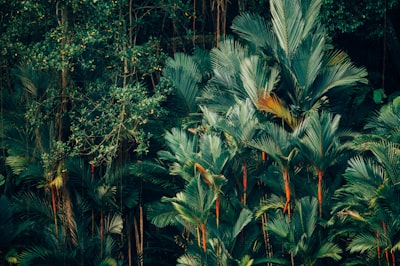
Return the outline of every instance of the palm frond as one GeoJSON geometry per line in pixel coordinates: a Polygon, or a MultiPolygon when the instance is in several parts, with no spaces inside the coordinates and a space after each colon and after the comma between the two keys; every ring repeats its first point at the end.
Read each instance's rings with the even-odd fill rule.
{"type": "Polygon", "coordinates": [[[122,234],[123,224],[122,216],[118,214],[114,214],[112,215],[110,214],[105,217],[105,233],[110,234],[122,234]]]}
{"type": "Polygon", "coordinates": [[[302,36],[303,38],[307,37],[313,29],[318,23],[318,17],[319,15],[322,2],[321,0],[303,0],[301,1],[302,5],[301,4],[302,9],[303,19],[305,23],[302,36]]]}
{"type": "Polygon", "coordinates": [[[243,208],[240,213],[238,218],[237,218],[236,222],[233,227],[231,236],[232,240],[237,237],[240,232],[242,231],[245,226],[249,224],[252,220],[253,216],[251,211],[245,208],[243,208]]]}
{"type": "Polygon", "coordinates": [[[398,164],[400,161],[400,144],[395,143],[387,141],[380,141],[382,142],[370,143],[369,148],[375,156],[376,160],[380,162],[384,168],[387,174],[391,181],[395,183],[399,182],[400,170],[398,164]]]}
{"type": "Polygon", "coordinates": [[[272,218],[271,221],[269,221],[267,225],[267,229],[271,231],[274,235],[278,236],[281,239],[286,242],[293,242],[294,233],[292,229],[291,227],[290,229],[290,224],[287,219],[289,219],[280,213],[279,212],[277,216],[272,218]]]}
{"type": "Polygon", "coordinates": [[[272,18],[272,23],[274,32],[276,35],[279,42],[281,49],[286,53],[286,57],[290,58],[291,56],[298,47],[302,39],[304,28],[304,22],[302,18],[302,12],[301,7],[299,1],[294,1],[270,0],[270,6],[272,18]]]}
{"type": "Polygon", "coordinates": [[[400,144],[400,97],[396,97],[393,101],[385,105],[377,112],[373,116],[369,118],[368,123],[363,127],[367,130],[371,131],[371,133],[375,135],[375,138],[383,138],[400,144]]]}
{"type": "Polygon", "coordinates": [[[295,129],[298,125],[300,121],[290,110],[284,103],[276,94],[267,92],[260,89],[259,93],[258,100],[256,104],[257,109],[267,112],[274,115],[276,117],[281,119],[286,122],[291,129],[295,129]]]}
{"type": "Polygon", "coordinates": [[[32,192],[25,191],[18,194],[13,198],[12,205],[16,213],[17,213],[23,218],[28,218],[36,221],[36,222],[45,224],[52,223],[54,220],[53,210],[52,209],[51,204],[39,195],[32,192]]]}
{"type": "Polygon", "coordinates": [[[254,104],[256,105],[258,98],[260,89],[263,88],[264,90],[269,89],[274,89],[265,87],[271,82],[274,86],[279,80],[279,75],[276,74],[278,71],[276,67],[272,68],[271,72],[268,67],[266,67],[258,56],[252,56],[248,58],[244,58],[241,64],[241,69],[240,74],[243,85],[243,87],[254,104]],[[268,80],[272,78],[276,80],[268,80]]]}
{"type": "Polygon", "coordinates": [[[194,257],[188,254],[185,254],[183,255],[177,259],[177,266],[187,266],[200,265],[201,263],[201,259],[198,257],[194,257]]]}
{"type": "Polygon", "coordinates": [[[297,218],[298,216],[298,222],[300,223],[302,231],[301,232],[308,238],[312,238],[313,235],[316,229],[317,220],[318,214],[318,201],[316,198],[312,197],[304,197],[296,201],[296,207],[297,211],[295,214],[297,218]]]}
{"type": "Polygon", "coordinates": [[[379,246],[384,246],[384,243],[383,243],[377,238],[374,235],[366,233],[360,233],[353,237],[352,241],[351,242],[348,246],[348,250],[352,253],[358,252],[362,253],[374,250],[379,246]]]}
{"type": "Polygon", "coordinates": [[[210,57],[211,63],[214,70],[223,70],[227,72],[231,76],[237,75],[235,74],[240,72],[240,62],[249,55],[245,48],[241,44],[229,36],[225,41],[221,42],[221,43],[218,47],[211,50],[210,57]]]}
{"type": "Polygon", "coordinates": [[[170,58],[166,61],[165,67],[162,74],[172,80],[185,106],[187,113],[194,113],[198,110],[196,99],[199,93],[199,84],[201,80],[202,76],[198,66],[191,56],[181,53],[177,53],[174,55],[174,59],[170,58]]]}
{"type": "Polygon", "coordinates": [[[268,198],[266,199],[261,202],[260,207],[258,207],[255,213],[255,217],[258,218],[263,214],[268,211],[270,210],[274,210],[283,209],[285,204],[280,197],[275,194],[273,194],[268,198]]]}
{"type": "Polygon", "coordinates": [[[13,174],[18,175],[27,169],[28,165],[29,162],[27,158],[20,156],[7,156],[5,162],[12,170],[13,174]]]}
{"type": "Polygon", "coordinates": [[[170,225],[175,225],[177,222],[176,218],[177,214],[177,212],[170,203],[171,202],[155,202],[147,204],[146,205],[146,209],[147,217],[151,222],[151,223],[160,228],[163,228],[170,225]]]}
{"type": "Polygon", "coordinates": [[[250,142],[250,146],[265,152],[270,156],[281,166],[285,166],[289,161],[296,153],[296,148],[295,150],[293,135],[287,131],[282,127],[273,123],[267,123],[264,128],[265,134],[258,138],[250,142]]]}
{"type": "Polygon", "coordinates": [[[232,144],[232,141],[229,141],[229,138],[232,138],[235,143],[236,148],[237,148],[242,152],[242,150],[253,137],[257,132],[260,126],[253,106],[249,98],[244,101],[238,100],[236,104],[230,107],[225,116],[217,114],[205,107],[201,107],[205,115],[206,122],[211,126],[217,130],[224,132],[225,136],[228,138],[228,145],[232,144]]]}
{"type": "Polygon", "coordinates": [[[331,113],[325,111],[321,113],[313,112],[310,114],[303,120],[302,125],[298,130],[304,132],[299,134],[300,141],[298,143],[300,150],[304,156],[320,170],[324,172],[337,158],[343,150],[345,146],[342,146],[339,140],[340,135],[339,126],[340,116],[338,115],[333,116],[331,113]]]}
{"type": "Polygon", "coordinates": [[[40,246],[34,246],[23,251],[20,256],[19,259],[19,265],[27,266],[40,262],[42,266],[43,265],[50,265],[50,261],[47,261],[47,263],[45,263],[47,259],[53,255],[52,251],[44,247],[40,246]]]}
{"type": "Polygon", "coordinates": [[[207,133],[201,137],[200,141],[199,146],[201,153],[200,159],[202,164],[214,174],[221,174],[225,166],[229,159],[230,155],[225,145],[220,137],[216,135],[207,133]],[[205,162],[205,165],[202,163],[205,162]]]}
{"type": "Polygon", "coordinates": [[[356,67],[352,62],[346,53],[338,50],[327,53],[326,62],[325,61],[326,69],[323,75],[320,76],[318,80],[318,91],[314,93],[317,95],[322,95],[331,89],[343,86],[350,86],[354,85],[358,83],[368,84],[367,76],[367,72],[365,68],[360,67],[356,67]]]}
{"type": "Polygon", "coordinates": [[[35,98],[39,97],[43,97],[43,95],[49,87],[53,84],[54,80],[53,76],[49,73],[35,70],[33,66],[28,64],[24,64],[17,67],[13,70],[13,74],[17,77],[19,81],[21,86],[35,98]]]}
{"type": "MultiPolygon", "coordinates": [[[[310,39],[302,42],[297,50],[293,55],[289,71],[293,74],[292,78],[294,79],[296,100],[297,100],[299,104],[312,106],[315,102],[315,100],[320,98],[322,94],[315,94],[315,88],[314,84],[323,69],[323,60],[326,47],[326,43],[325,38],[322,32],[313,33],[316,37],[310,39]],[[311,103],[309,99],[314,99],[311,103]]],[[[310,107],[305,107],[307,111],[310,107]]]]}
{"type": "Polygon", "coordinates": [[[99,266],[116,266],[118,265],[116,260],[114,258],[108,257],[104,259],[99,263],[99,266]]]}
{"type": "Polygon", "coordinates": [[[257,47],[265,48],[267,45],[267,43],[275,43],[270,41],[276,38],[268,28],[267,23],[264,18],[263,18],[257,14],[245,13],[238,16],[233,20],[231,28],[237,34],[242,38],[257,47]]]}
{"type": "Polygon", "coordinates": [[[339,261],[342,257],[341,255],[343,251],[342,250],[338,245],[330,242],[329,242],[321,245],[317,252],[314,256],[316,259],[327,258],[331,258],[336,261],[339,261]]]}

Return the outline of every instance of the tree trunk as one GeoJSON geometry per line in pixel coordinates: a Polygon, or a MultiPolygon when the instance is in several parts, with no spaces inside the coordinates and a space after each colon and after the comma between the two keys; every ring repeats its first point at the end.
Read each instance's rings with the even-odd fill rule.
{"type": "Polygon", "coordinates": [[[319,216],[322,217],[322,212],[323,196],[322,186],[323,178],[324,173],[320,170],[318,170],[318,193],[319,209],[319,216]]]}
{"type": "Polygon", "coordinates": [[[284,208],[284,212],[288,211],[288,214],[290,218],[291,212],[290,207],[291,195],[290,182],[289,178],[289,174],[288,169],[284,169],[283,172],[283,177],[284,181],[285,189],[286,202],[284,208]]]}

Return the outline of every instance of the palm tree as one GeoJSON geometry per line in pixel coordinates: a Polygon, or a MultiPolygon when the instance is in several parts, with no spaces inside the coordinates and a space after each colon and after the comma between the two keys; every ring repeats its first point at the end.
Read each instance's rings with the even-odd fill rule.
{"type": "Polygon", "coordinates": [[[388,140],[396,143],[400,143],[400,132],[399,128],[400,122],[400,115],[399,117],[400,109],[400,97],[397,97],[387,104],[381,107],[381,109],[372,116],[367,123],[364,128],[369,134],[362,134],[366,137],[361,137],[357,142],[367,144],[373,140],[388,140]]]}
{"type": "Polygon", "coordinates": [[[334,211],[346,226],[337,232],[340,234],[351,234],[351,240],[348,246],[348,250],[352,253],[367,253],[372,263],[381,265],[383,259],[389,265],[396,265],[396,259],[400,244],[399,227],[400,207],[399,209],[400,192],[398,188],[399,176],[398,163],[400,159],[399,148],[399,144],[386,141],[379,141],[377,142],[369,142],[366,146],[369,152],[351,159],[344,175],[347,183],[335,193],[338,201],[335,205],[334,211]]]}
{"type": "Polygon", "coordinates": [[[247,200],[248,174],[247,159],[249,156],[249,150],[248,145],[257,133],[261,126],[255,112],[250,100],[242,101],[238,100],[237,103],[230,108],[225,115],[220,115],[208,109],[205,106],[201,108],[203,112],[203,116],[206,124],[215,130],[220,131],[224,134],[229,149],[232,157],[236,157],[242,167],[243,202],[246,206],[247,200]]]}
{"type": "MultiPolygon", "coordinates": [[[[174,225],[183,230],[186,237],[181,242],[186,248],[185,254],[178,259],[178,264],[198,264],[225,265],[236,260],[240,261],[245,253],[251,251],[259,232],[253,228],[256,224],[252,223],[252,214],[234,194],[235,181],[224,176],[231,174],[231,154],[226,142],[220,137],[220,133],[211,131],[202,132],[197,135],[188,137],[186,131],[174,129],[165,136],[171,152],[166,151],[160,152],[160,158],[170,165],[171,174],[180,175],[186,182],[185,188],[172,197],[164,197],[161,202],[148,206],[147,211],[153,223],[159,227],[174,225]],[[198,139],[198,145],[194,145],[193,141],[198,139]],[[253,227],[244,232],[245,227],[253,227]],[[192,236],[196,241],[191,244],[192,236]],[[195,153],[193,147],[198,147],[195,153]],[[245,233],[246,239],[241,238],[245,233]],[[216,219],[208,219],[213,216],[216,219]],[[184,148],[189,148],[185,152],[184,148]],[[239,236],[242,241],[238,241],[239,236]]],[[[214,126],[222,122],[216,118],[221,117],[204,109],[207,119],[214,119],[214,126]]],[[[240,115],[237,111],[242,109],[237,106],[233,113],[240,115]]],[[[237,121],[238,117],[233,116],[232,121],[237,121]]],[[[227,130],[226,134],[231,131],[227,130]]]]}
{"type": "Polygon", "coordinates": [[[252,141],[249,145],[255,148],[264,152],[271,157],[273,161],[277,164],[281,173],[284,186],[286,201],[283,209],[285,213],[287,210],[290,217],[291,213],[291,208],[290,206],[292,198],[291,186],[290,177],[291,163],[297,153],[297,150],[295,146],[294,137],[292,133],[290,133],[280,126],[269,121],[264,128],[264,132],[262,136],[252,141]]]}
{"type": "MultiPolygon", "coordinates": [[[[300,118],[304,116],[308,111],[318,109],[327,100],[326,96],[328,92],[333,91],[340,92],[340,89],[360,83],[367,83],[365,69],[354,66],[347,55],[342,51],[333,50],[331,45],[324,29],[318,19],[319,12],[322,1],[318,0],[307,1],[271,0],[270,5],[272,20],[271,24],[255,14],[242,14],[233,21],[232,30],[255,47],[261,56],[271,56],[280,71],[281,81],[276,91],[280,99],[285,99],[293,115],[300,118]]],[[[263,93],[259,93],[259,101],[261,102],[263,93]]]]}
{"type": "Polygon", "coordinates": [[[340,137],[339,126],[340,116],[338,115],[333,116],[332,114],[326,111],[314,112],[310,114],[303,120],[301,125],[296,129],[295,133],[298,140],[297,145],[298,146],[302,156],[308,160],[313,166],[317,174],[318,180],[318,192],[319,212],[319,216],[322,217],[323,191],[323,180],[325,172],[329,166],[331,166],[339,157],[345,148],[345,146],[340,143],[340,137]]]}
{"type": "MultiPolygon", "coordinates": [[[[305,197],[297,200],[294,208],[292,217],[285,216],[280,212],[275,215],[268,224],[267,226],[273,236],[283,244],[283,256],[287,251],[291,256],[291,265],[316,265],[321,259],[330,258],[336,261],[341,260],[341,249],[333,242],[326,238],[320,239],[319,232],[321,232],[322,228],[318,223],[318,201],[313,197],[305,197]]],[[[276,259],[264,259],[263,261],[267,262],[270,261],[282,265],[288,265],[287,260],[283,259],[278,260],[276,259]]]]}

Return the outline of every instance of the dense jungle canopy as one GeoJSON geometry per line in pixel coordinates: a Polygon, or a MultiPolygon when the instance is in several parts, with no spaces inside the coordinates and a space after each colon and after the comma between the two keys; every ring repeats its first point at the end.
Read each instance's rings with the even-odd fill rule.
{"type": "Polygon", "coordinates": [[[400,258],[400,50],[400,4],[398,0],[236,0],[184,1],[176,0],[144,1],[122,0],[0,0],[0,265],[258,265],[398,265],[400,258]]]}

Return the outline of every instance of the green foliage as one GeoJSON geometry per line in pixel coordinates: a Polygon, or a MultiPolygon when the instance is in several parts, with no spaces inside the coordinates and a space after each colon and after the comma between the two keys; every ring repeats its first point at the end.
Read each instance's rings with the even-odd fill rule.
{"type": "MultiPolygon", "coordinates": [[[[344,16],[348,10],[347,3],[317,0],[279,0],[230,3],[215,0],[210,12],[208,2],[168,1],[116,1],[77,0],[40,2],[27,0],[1,2],[0,45],[1,76],[0,208],[4,218],[0,226],[0,264],[37,265],[130,265],[134,264],[221,265],[254,265],[265,264],[288,265],[357,264],[362,256],[371,265],[388,263],[385,253],[398,257],[400,247],[399,228],[399,98],[395,99],[370,118],[360,134],[351,134],[353,145],[344,144],[341,117],[335,111],[352,102],[362,103],[367,97],[365,92],[353,101],[346,97],[361,91],[360,84],[367,84],[366,70],[355,65],[347,54],[334,48],[320,18],[328,12],[328,21],[337,5],[344,16]],[[241,14],[233,20],[232,31],[236,36],[221,36],[222,41],[210,50],[194,49],[193,54],[177,53],[167,58],[164,48],[174,50],[189,37],[193,37],[193,46],[200,37],[199,27],[207,24],[206,13],[217,16],[219,24],[228,23],[232,4],[237,4],[241,14]],[[266,17],[256,15],[266,8],[271,12],[266,17]],[[252,3],[263,4],[256,10],[252,3]]],[[[371,3],[367,1],[361,5],[380,20],[385,9],[371,10],[371,3]]],[[[372,101],[381,104],[385,98],[383,90],[374,90],[372,101]]],[[[366,25],[356,19],[344,31],[355,31],[366,25]]],[[[387,1],[388,9],[393,8],[396,1],[387,1]]]]}
{"type": "Polygon", "coordinates": [[[162,94],[150,96],[144,86],[138,83],[122,87],[113,86],[110,88],[105,88],[100,84],[93,84],[90,88],[90,94],[84,97],[77,94],[75,104],[76,108],[70,111],[71,131],[70,141],[74,148],[76,154],[92,156],[94,164],[110,163],[118,151],[123,140],[128,140],[135,145],[135,151],[139,154],[148,152],[148,142],[151,135],[145,132],[143,126],[152,118],[156,118],[163,113],[160,107],[160,103],[163,98],[162,94]]]}
{"type": "Polygon", "coordinates": [[[393,0],[365,1],[361,2],[357,1],[342,1],[324,0],[322,11],[320,17],[323,22],[326,26],[331,36],[340,33],[354,33],[362,35],[365,38],[373,38],[383,36],[384,29],[381,25],[384,18],[385,13],[393,9],[400,4],[397,0],[393,0]]]}

